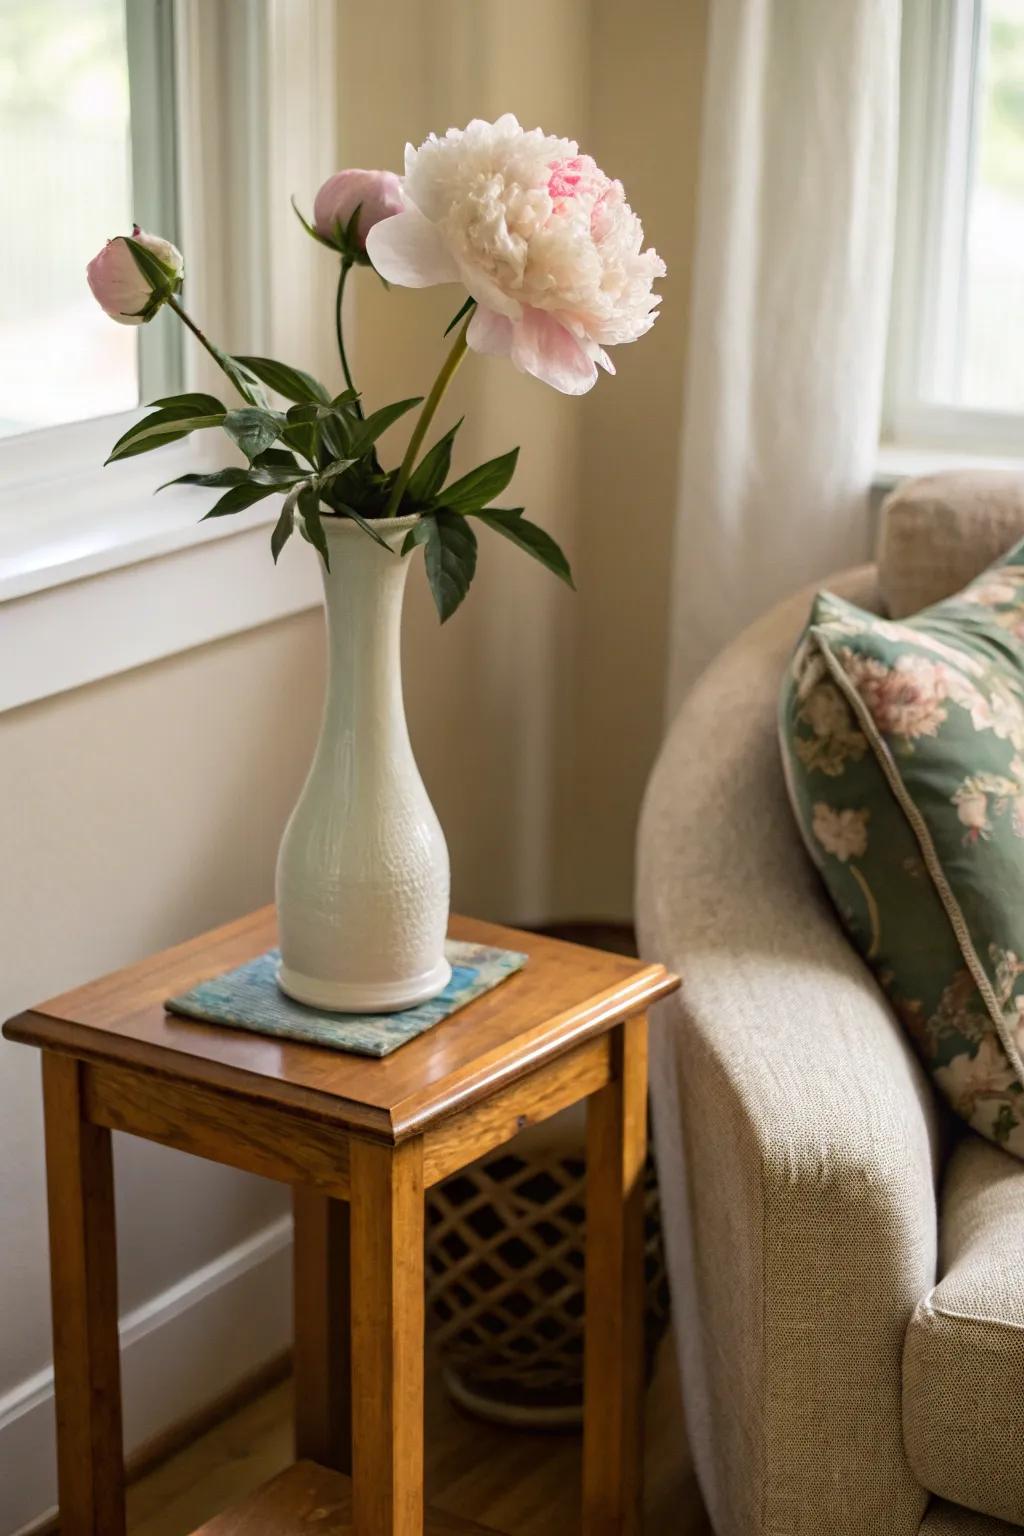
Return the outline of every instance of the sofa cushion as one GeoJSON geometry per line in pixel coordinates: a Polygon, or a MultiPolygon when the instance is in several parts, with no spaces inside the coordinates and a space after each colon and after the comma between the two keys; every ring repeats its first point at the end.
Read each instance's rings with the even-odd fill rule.
{"type": "Polygon", "coordinates": [[[951,1159],[942,1196],[940,1219],[940,1283],[919,1303],[908,1329],[903,1358],[903,1422],[907,1456],[917,1477],[931,1492],[985,1514],[1024,1524],[1024,1166],[976,1138],[964,1138],[951,1159]]]}
{"type": "Polygon", "coordinates": [[[929,1504],[919,1528],[918,1536],[1016,1536],[1020,1525],[993,1518],[940,1499],[933,1499],[929,1504]]]}
{"type": "Polygon", "coordinates": [[[780,724],[788,787],[801,832],[853,941],[871,964],[938,1084],[956,1111],[980,1132],[1024,1157],[1024,551],[1023,544],[962,593],[900,624],[879,617],[820,593],[782,688],[780,724]]]}
{"type": "Polygon", "coordinates": [[[972,470],[941,473],[905,481],[888,497],[882,508],[878,558],[879,586],[888,612],[894,619],[912,614],[960,590],[1024,536],[1024,476],[1017,472],[972,470]]]}

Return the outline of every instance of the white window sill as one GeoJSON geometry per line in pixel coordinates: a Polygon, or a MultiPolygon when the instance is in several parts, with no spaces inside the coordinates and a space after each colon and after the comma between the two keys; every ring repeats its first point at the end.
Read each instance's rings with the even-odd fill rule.
{"type": "Polygon", "coordinates": [[[215,493],[175,486],[153,497],[153,469],[142,474],[110,479],[110,492],[100,505],[94,489],[77,497],[64,483],[58,497],[55,484],[28,489],[21,501],[0,507],[0,649],[8,661],[0,672],[0,711],[11,709],[306,610],[320,601],[316,554],[301,540],[291,539],[276,568],[269,550],[269,533],[280,509],[278,496],[227,518],[199,522],[215,493]]]}
{"type": "Polygon", "coordinates": [[[1024,478],[1024,456],[1005,456],[932,447],[917,447],[904,444],[884,442],[880,446],[877,458],[873,486],[876,491],[888,492],[904,479],[954,470],[978,469],[983,470],[1009,470],[1019,472],[1024,478]]]}

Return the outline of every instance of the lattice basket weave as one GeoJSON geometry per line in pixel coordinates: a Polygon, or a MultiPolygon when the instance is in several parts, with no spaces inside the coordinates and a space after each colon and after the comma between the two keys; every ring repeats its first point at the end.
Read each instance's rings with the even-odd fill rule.
{"type": "MultiPolygon", "coordinates": [[[[508,1149],[469,1168],[430,1190],[427,1196],[427,1310],[449,1392],[466,1409],[492,1421],[558,1428],[575,1426],[582,1420],[585,1211],[585,1160],[558,1149],[531,1149],[522,1153],[508,1149]]],[[[648,1369],[669,1317],[669,1298],[653,1159],[647,1158],[645,1220],[646,1340],[648,1369]]]]}

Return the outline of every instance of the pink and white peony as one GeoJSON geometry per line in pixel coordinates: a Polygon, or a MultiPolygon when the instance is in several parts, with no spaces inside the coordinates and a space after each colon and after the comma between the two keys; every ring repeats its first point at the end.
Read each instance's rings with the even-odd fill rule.
{"type": "Polygon", "coordinates": [[[477,304],[465,340],[475,351],[510,357],[515,366],[568,394],[583,394],[595,384],[598,365],[615,372],[604,347],[634,341],[652,326],[660,299],[651,292],[653,281],[665,275],[665,264],[653,249],[643,250],[643,226],[626,201],[621,183],[609,179],[573,141],[523,129],[511,113],[492,124],[481,120],[405,149],[404,211],[375,225],[367,237],[367,253],[378,272],[391,283],[415,288],[461,281],[477,304]]]}
{"type": "Polygon", "coordinates": [[[167,282],[163,291],[156,288],[139,267],[130,247],[122,235],[111,239],[89,263],[86,270],[88,284],[94,296],[107,315],[119,323],[138,326],[152,318],[165,300],[180,284],[184,266],[183,256],[174,245],[161,237],[149,234],[134,226],[131,237],[152,254],[163,269],[167,282]]]}
{"type": "Polygon", "coordinates": [[[321,185],[314,202],[313,222],[318,235],[335,244],[344,232],[357,208],[359,213],[355,231],[355,245],[364,251],[368,233],[376,224],[401,212],[403,203],[400,179],[391,171],[350,168],[333,174],[321,185]]]}

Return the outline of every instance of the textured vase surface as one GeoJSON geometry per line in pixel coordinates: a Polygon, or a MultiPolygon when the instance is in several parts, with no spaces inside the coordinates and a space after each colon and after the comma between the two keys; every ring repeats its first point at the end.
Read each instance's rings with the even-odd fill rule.
{"type": "Polygon", "coordinates": [[[320,736],[307,780],[285,830],[278,857],[276,891],[281,953],[279,984],[286,993],[303,1003],[349,1012],[390,1012],[420,1003],[442,991],[452,974],[444,953],[449,907],[449,860],[444,836],[414,760],[404,710],[401,676],[400,631],[404,590],[411,559],[398,554],[414,517],[376,523],[391,548],[385,551],[351,521],[323,518],[332,571],[323,570],[328,644],[328,678],[320,736]]]}

